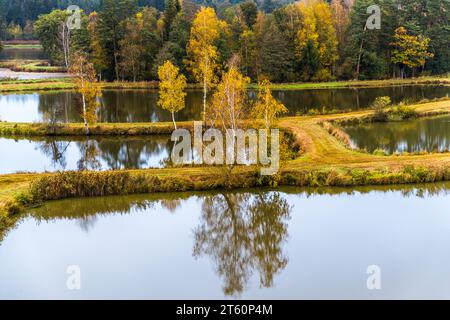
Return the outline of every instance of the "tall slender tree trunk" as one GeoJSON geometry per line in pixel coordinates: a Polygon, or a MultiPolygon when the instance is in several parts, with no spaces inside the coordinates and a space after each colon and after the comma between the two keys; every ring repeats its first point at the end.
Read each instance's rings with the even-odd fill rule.
{"type": "Polygon", "coordinates": [[[207,87],[206,76],[204,77],[203,86],[203,122],[206,122],[206,107],[207,91],[207,87]]]}
{"type": "Polygon", "coordinates": [[[365,25],[362,36],[359,50],[357,63],[356,74],[356,80],[359,80],[360,71],[360,67],[362,55],[363,47],[364,43],[364,39],[365,33],[367,29],[367,25],[365,25]]]}
{"type": "Polygon", "coordinates": [[[82,94],[83,112],[83,116],[85,132],[86,135],[89,135],[89,128],[87,120],[87,112],[85,96],[86,95],[82,94]]]}
{"type": "Polygon", "coordinates": [[[114,59],[115,69],[116,81],[119,81],[119,73],[118,58],[118,54],[117,49],[116,42],[114,39],[113,44],[114,55],[113,53],[114,59]]]}
{"type": "Polygon", "coordinates": [[[177,130],[177,126],[174,115],[174,113],[172,110],[171,115],[172,113],[172,118],[175,130],[177,130]]]}

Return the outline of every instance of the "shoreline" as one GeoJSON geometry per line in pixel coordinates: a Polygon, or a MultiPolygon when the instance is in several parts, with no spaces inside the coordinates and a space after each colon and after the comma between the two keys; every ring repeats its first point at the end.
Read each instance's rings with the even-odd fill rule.
{"type": "MultiPolygon", "coordinates": [[[[389,87],[411,85],[450,85],[450,78],[446,77],[421,77],[423,78],[401,79],[375,80],[359,81],[345,81],[312,83],[296,83],[272,84],[271,90],[304,90],[327,89],[340,89],[389,87]]],[[[60,78],[50,77],[56,73],[35,72],[36,75],[49,75],[49,77],[44,79],[42,78],[4,81],[0,81],[0,93],[40,92],[49,91],[67,90],[74,89],[74,85],[70,78],[70,75],[65,73],[59,74],[60,78]]],[[[114,89],[118,90],[135,89],[158,89],[158,82],[154,81],[145,81],[141,82],[100,82],[100,85],[103,90],[114,89]]],[[[192,83],[188,85],[187,89],[202,89],[201,85],[192,83]]],[[[257,84],[253,83],[248,85],[248,89],[254,90],[258,88],[257,84]]]]}
{"type": "MultiPolygon", "coordinates": [[[[136,170],[94,171],[76,171],[53,173],[21,173],[0,175],[0,211],[5,216],[20,212],[29,207],[47,201],[67,198],[166,192],[193,191],[203,191],[219,189],[234,189],[256,187],[296,186],[301,187],[338,187],[384,185],[396,185],[445,181],[450,180],[450,153],[432,153],[420,155],[382,156],[362,153],[349,149],[320,125],[322,121],[342,121],[350,119],[368,119],[374,114],[371,110],[343,114],[316,116],[291,117],[279,119],[278,126],[293,134],[295,143],[301,145],[302,153],[295,159],[284,162],[279,173],[274,176],[260,176],[258,167],[236,167],[230,176],[225,175],[224,167],[213,167],[199,166],[136,170]]],[[[419,116],[450,113],[450,100],[425,103],[411,106],[419,116]]],[[[140,128],[151,134],[161,133],[173,126],[169,123],[157,123],[155,124],[140,124],[140,128]]],[[[109,129],[121,134],[134,132],[136,124],[110,124],[109,129]]],[[[183,123],[182,127],[189,128],[193,123],[183,123]]],[[[18,124],[7,124],[18,129],[22,130],[18,124]]],[[[82,124],[75,124],[70,130],[74,127],[83,129],[82,124]]],[[[39,130],[39,124],[24,124],[30,126],[36,126],[39,130]]]]}

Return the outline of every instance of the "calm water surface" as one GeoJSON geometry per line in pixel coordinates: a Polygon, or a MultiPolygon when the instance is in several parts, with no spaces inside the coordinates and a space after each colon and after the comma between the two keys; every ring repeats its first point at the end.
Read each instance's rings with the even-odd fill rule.
{"type": "Polygon", "coordinates": [[[343,128],[350,136],[354,146],[361,149],[365,149],[370,152],[380,149],[385,151],[390,154],[395,153],[428,151],[426,152],[440,151],[438,152],[450,151],[450,116],[439,116],[441,117],[423,118],[409,121],[399,122],[377,123],[358,125],[343,128]]]}
{"type": "Polygon", "coordinates": [[[44,60],[48,58],[46,54],[44,53],[42,49],[32,48],[4,48],[0,53],[0,61],[15,60],[44,60]]]}
{"type": "Polygon", "coordinates": [[[49,203],[17,219],[16,226],[0,233],[0,298],[133,298],[188,299],[241,298],[252,299],[352,298],[363,299],[450,298],[450,209],[449,184],[438,184],[427,187],[383,189],[338,190],[318,193],[301,189],[284,189],[280,192],[260,191],[204,193],[192,195],[176,194],[70,200],[49,203]],[[76,265],[81,268],[81,291],[69,291],[66,286],[68,266],[76,265]],[[372,265],[380,266],[382,290],[367,290],[367,268],[372,265]]]}
{"type": "MultiPolygon", "coordinates": [[[[444,97],[450,93],[450,87],[440,86],[400,86],[398,87],[345,89],[328,89],[308,90],[274,91],[274,96],[286,105],[289,110],[290,115],[304,114],[313,109],[322,111],[353,110],[369,107],[378,96],[390,96],[394,103],[406,100],[414,102],[424,99],[431,99],[444,97]]],[[[79,114],[81,106],[81,100],[77,94],[70,92],[55,92],[51,93],[29,94],[9,94],[0,96],[0,120],[14,122],[43,122],[47,121],[70,122],[81,122],[79,114]]],[[[109,90],[104,92],[101,102],[101,106],[97,117],[99,122],[146,122],[171,121],[171,115],[157,107],[158,95],[157,91],[151,90],[109,90]]],[[[186,108],[176,115],[177,121],[201,119],[202,103],[202,93],[198,91],[189,91],[186,100],[186,108]]],[[[255,98],[255,92],[250,92],[248,97],[255,98]]]]}
{"type": "Polygon", "coordinates": [[[152,136],[148,137],[125,137],[73,138],[44,138],[22,139],[0,138],[0,150],[7,150],[0,158],[0,174],[19,172],[36,172],[70,170],[98,170],[121,169],[138,169],[163,167],[170,156],[173,145],[169,136],[152,136]]]}

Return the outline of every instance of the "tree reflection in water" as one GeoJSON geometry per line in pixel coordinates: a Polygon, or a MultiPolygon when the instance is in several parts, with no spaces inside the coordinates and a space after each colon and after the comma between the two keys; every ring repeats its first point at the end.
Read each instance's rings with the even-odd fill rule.
{"type": "Polygon", "coordinates": [[[37,148],[46,156],[50,159],[53,166],[59,166],[63,169],[65,169],[67,165],[66,156],[66,152],[71,142],[63,141],[58,141],[51,139],[50,141],[46,141],[39,144],[37,148]]]}
{"type": "Polygon", "coordinates": [[[279,193],[260,193],[255,196],[248,194],[238,194],[222,193],[217,195],[205,197],[202,206],[201,224],[194,230],[195,242],[193,253],[196,258],[206,255],[211,257],[219,276],[223,278],[223,292],[229,296],[237,296],[243,292],[250,278],[257,269],[260,280],[260,286],[268,288],[272,286],[274,276],[286,267],[288,260],[282,248],[288,237],[287,223],[290,219],[290,213],[292,208],[279,193]]]}
{"type": "Polygon", "coordinates": [[[132,137],[124,139],[116,137],[111,138],[95,137],[83,138],[77,137],[73,138],[57,138],[33,139],[39,151],[49,159],[53,168],[57,168],[63,170],[90,170],[113,169],[137,169],[153,167],[165,167],[171,165],[169,156],[171,152],[172,145],[169,136],[153,136],[149,137],[132,137]],[[67,163],[67,159],[77,159],[76,165],[67,163]]]}
{"type": "Polygon", "coordinates": [[[80,158],[77,164],[80,171],[85,170],[101,170],[101,164],[98,159],[99,155],[99,150],[98,150],[96,141],[86,139],[85,143],[81,143],[79,146],[80,150],[80,158]]]}

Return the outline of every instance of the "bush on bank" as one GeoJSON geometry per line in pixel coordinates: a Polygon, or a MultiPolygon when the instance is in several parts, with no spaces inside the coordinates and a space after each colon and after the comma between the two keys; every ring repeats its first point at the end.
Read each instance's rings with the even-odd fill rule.
{"type": "Polygon", "coordinates": [[[177,174],[170,172],[160,175],[143,171],[127,171],[123,170],[100,172],[93,171],[73,172],[65,172],[43,175],[32,181],[28,192],[17,196],[5,209],[10,215],[19,212],[22,208],[45,201],[79,197],[88,197],[148,193],[194,191],[202,191],[220,189],[246,188],[267,186],[274,187],[279,186],[322,187],[380,185],[423,183],[446,181],[450,180],[450,169],[443,165],[434,167],[421,167],[407,166],[397,171],[383,170],[343,169],[313,170],[283,170],[279,175],[271,176],[260,176],[260,172],[255,168],[238,168],[227,178],[220,169],[209,172],[190,174],[186,172],[177,174]]]}

